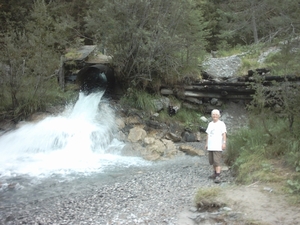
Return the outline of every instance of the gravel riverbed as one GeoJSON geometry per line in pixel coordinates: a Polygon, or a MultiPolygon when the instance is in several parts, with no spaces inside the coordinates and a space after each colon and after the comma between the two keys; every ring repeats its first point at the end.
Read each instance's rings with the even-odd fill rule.
{"type": "MultiPolygon", "coordinates": [[[[0,224],[87,224],[91,225],[96,224],[161,224],[188,224],[179,221],[184,220],[183,212],[188,209],[194,206],[194,199],[197,188],[217,185],[207,178],[211,172],[211,168],[208,164],[206,156],[184,156],[162,162],[158,162],[149,166],[131,169],[127,168],[114,173],[107,176],[105,180],[101,179],[97,179],[97,175],[82,179],[76,179],[71,182],[65,182],[53,184],[49,183],[43,185],[40,189],[48,189],[39,192],[38,188],[36,188],[37,197],[20,198],[22,200],[7,204],[8,200],[3,197],[6,193],[1,193],[2,197],[1,202],[6,201],[6,204],[1,204],[0,209],[0,224]],[[47,192],[47,195],[42,193],[47,192]]],[[[35,191],[33,188],[31,192],[35,191]]]]}

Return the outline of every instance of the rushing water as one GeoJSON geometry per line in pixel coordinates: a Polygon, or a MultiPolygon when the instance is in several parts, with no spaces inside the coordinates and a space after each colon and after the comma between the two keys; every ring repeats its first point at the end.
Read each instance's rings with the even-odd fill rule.
{"type": "Polygon", "coordinates": [[[98,92],[86,96],[81,92],[77,101],[73,106],[68,106],[63,113],[57,116],[50,116],[36,123],[29,123],[22,125],[19,129],[6,133],[0,137],[0,191],[5,192],[10,188],[20,190],[32,185],[55,180],[61,182],[66,180],[70,181],[76,179],[97,176],[100,180],[99,175],[137,166],[144,166],[149,164],[140,158],[136,157],[124,157],[120,153],[125,144],[116,139],[117,129],[114,112],[107,101],[102,100],[103,92],[98,92]]]}

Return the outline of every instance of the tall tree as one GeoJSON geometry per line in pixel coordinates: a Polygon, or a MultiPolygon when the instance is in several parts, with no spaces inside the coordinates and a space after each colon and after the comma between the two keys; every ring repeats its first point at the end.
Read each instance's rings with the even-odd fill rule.
{"type": "Polygon", "coordinates": [[[61,50],[58,46],[66,42],[71,24],[61,18],[55,17],[51,14],[51,8],[53,3],[47,3],[43,0],[35,0],[31,10],[26,21],[23,21],[23,28],[13,27],[7,30],[4,34],[3,42],[1,44],[2,54],[0,55],[1,77],[0,83],[2,91],[1,106],[5,105],[6,109],[10,110],[16,120],[17,120],[43,107],[47,104],[46,98],[49,96],[50,90],[57,87],[57,82],[53,74],[59,65],[61,50]]]}
{"type": "Polygon", "coordinates": [[[207,46],[207,50],[208,52],[215,51],[217,50],[219,45],[221,45],[222,40],[221,35],[222,30],[222,26],[220,22],[222,19],[222,14],[223,14],[221,9],[219,6],[222,1],[223,3],[223,0],[194,0],[197,9],[203,12],[203,16],[204,20],[207,24],[207,25],[206,29],[209,35],[207,37],[208,44],[207,46]]]}
{"type": "Polygon", "coordinates": [[[276,37],[285,38],[292,33],[299,34],[299,21],[298,17],[300,10],[299,1],[295,0],[282,1],[266,0],[229,0],[221,2],[219,6],[223,11],[225,16],[223,17],[228,19],[222,21],[222,26],[224,29],[224,37],[230,38],[235,43],[242,43],[246,44],[257,43],[262,40],[263,41],[272,40],[276,37]]]}
{"type": "Polygon", "coordinates": [[[33,1],[34,0],[2,0],[0,3],[0,21],[1,25],[0,28],[0,32],[3,33],[9,29],[13,28],[12,27],[20,29],[24,27],[24,23],[27,19],[30,14],[30,11],[32,7],[33,1]]]}
{"type": "Polygon", "coordinates": [[[108,54],[113,56],[113,63],[117,69],[119,76],[123,81],[137,86],[144,87],[150,86],[154,81],[170,83],[179,78],[181,74],[182,68],[197,65],[197,59],[199,52],[205,48],[206,42],[205,38],[207,34],[204,30],[206,25],[203,21],[201,11],[197,10],[191,1],[176,0],[172,1],[156,0],[130,0],[126,1],[118,0],[107,0],[100,2],[93,0],[88,0],[91,7],[87,21],[87,31],[94,34],[94,39],[96,43],[101,43],[108,54]]]}

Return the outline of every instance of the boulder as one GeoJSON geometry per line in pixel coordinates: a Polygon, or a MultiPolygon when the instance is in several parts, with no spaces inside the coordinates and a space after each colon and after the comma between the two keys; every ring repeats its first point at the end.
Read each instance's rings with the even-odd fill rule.
{"type": "Polygon", "coordinates": [[[147,132],[143,129],[139,127],[135,127],[131,129],[130,129],[128,137],[128,141],[135,143],[136,142],[144,140],[144,139],[147,135],[147,132]]]}
{"type": "Polygon", "coordinates": [[[203,66],[206,67],[206,72],[216,78],[229,78],[234,77],[237,73],[242,63],[241,57],[237,55],[233,55],[233,56],[217,58],[210,58],[203,63],[203,66]]]}

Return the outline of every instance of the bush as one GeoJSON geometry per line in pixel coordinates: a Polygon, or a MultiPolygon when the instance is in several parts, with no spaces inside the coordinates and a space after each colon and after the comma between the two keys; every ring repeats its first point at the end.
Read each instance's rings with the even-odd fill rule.
{"type": "Polygon", "coordinates": [[[281,181],[282,177],[276,174],[274,169],[272,169],[272,160],[275,159],[277,160],[282,158],[285,159],[286,164],[296,171],[300,171],[300,158],[299,149],[300,145],[299,136],[293,138],[288,131],[288,124],[284,118],[277,118],[266,114],[264,119],[265,126],[262,126],[261,118],[257,117],[251,119],[248,127],[242,128],[232,135],[228,136],[228,145],[224,155],[224,160],[226,164],[232,167],[233,172],[236,176],[238,182],[247,183],[258,181],[274,182],[281,181]],[[271,137],[266,131],[266,127],[272,135],[271,137]]]}

